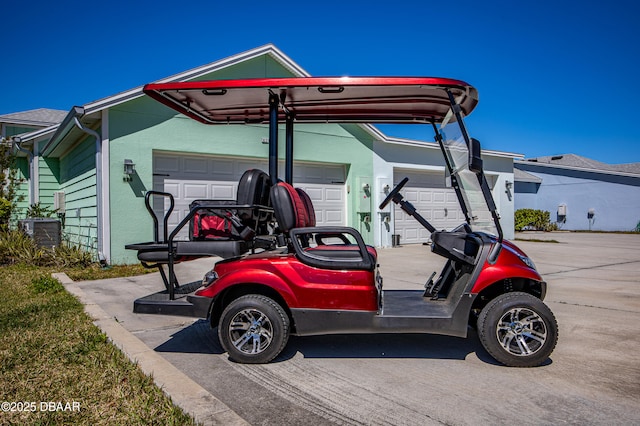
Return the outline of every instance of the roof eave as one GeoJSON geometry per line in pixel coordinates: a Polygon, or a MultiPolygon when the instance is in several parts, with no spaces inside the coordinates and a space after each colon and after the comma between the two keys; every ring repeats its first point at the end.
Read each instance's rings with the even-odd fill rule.
{"type": "Polygon", "coordinates": [[[46,156],[50,155],[61,142],[76,125],[75,120],[76,118],[81,119],[86,113],[85,109],[80,106],[74,106],[69,112],[62,122],[56,127],[58,128],[42,150],[42,155],[46,156]]]}
{"type": "Polygon", "coordinates": [[[555,169],[561,169],[594,173],[609,175],[622,176],[629,177],[640,178],[640,174],[634,173],[622,172],[611,170],[579,167],[563,165],[546,163],[531,161],[521,160],[517,160],[515,164],[529,165],[535,167],[545,167],[555,169]]]}
{"type": "Polygon", "coordinates": [[[22,143],[29,143],[41,138],[54,134],[56,130],[59,126],[59,123],[51,126],[15,136],[15,137],[19,137],[22,143]]]}
{"type": "MultiPolygon", "coordinates": [[[[394,137],[387,136],[378,130],[378,133],[382,135],[381,141],[386,143],[402,145],[425,147],[440,149],[437,143],[434,142],[409,139],[394,137]]],[[[509,158],[516,160],[524,158],[523,154],[514,153],[499,151],[491,150],[487,150],[483,148],[481,153],[496,157],[500,157],[509,158]]]]}

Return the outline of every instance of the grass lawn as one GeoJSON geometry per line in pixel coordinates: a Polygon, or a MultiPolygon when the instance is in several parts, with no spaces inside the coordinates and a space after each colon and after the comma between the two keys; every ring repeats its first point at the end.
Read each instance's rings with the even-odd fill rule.
{"type": "MultiPolygon", "coordinates": [[[[0,424],[143,424],[184,425],[194,424],[193,420],[172,402],[157,386],[120,352],[92,322],[77,299],[68,293],[59,282],[51,277],[51,272],[62,272],[51,268],[20,264],[0,267],[0,403],[5,402],[0,413],[0,424]],[[6,402],[16,403],[7,408],[6,402]],[[66,407],[70,411],[60,411],[66,407]]],[[[137,267],[115,267],[105,271],[95,267],[63,270],[74,279],[95,279],[143,273],[142,268],[137,267]]]]}

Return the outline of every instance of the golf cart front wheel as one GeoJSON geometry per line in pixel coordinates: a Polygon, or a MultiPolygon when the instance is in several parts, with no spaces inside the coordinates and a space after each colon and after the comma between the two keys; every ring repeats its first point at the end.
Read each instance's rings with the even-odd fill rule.
{"type": "Polygon", "coordinates": [[[237,362],[254,364],[261,363],[267,363],[273,359],[284,349],[289,337],[289,318],[280,305],[269,297],[258,295],[245,295],[231,302],[223,312],[219,324],[218,333],[221,345],[228,353],[230,359],[237,362]]]}
{"type": "Polygon", "coordinates": [[[481,312],[478,319],[478,333],[481,343],[491,356],[506,366],[523,367],[534,367],[542,364],[548,359],[556,345],[558,336],[557,322],[551,310],[539,299],[527,293],[519,292],[513,292],[500,295],[490,302],[481,312]]]}

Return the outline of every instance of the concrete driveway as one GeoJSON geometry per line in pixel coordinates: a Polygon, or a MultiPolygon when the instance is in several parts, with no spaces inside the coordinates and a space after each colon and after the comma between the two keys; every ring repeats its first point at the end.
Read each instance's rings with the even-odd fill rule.
{"type": "MultiPolygon", "coordinates": [[[[151,368],[155,377],[163,369],[177,368],[176,375],[162,383],[171,395],[171,382],[183,380],[201,386],[206,397],[189,410],[205,423],[294,424],[412,424],[640,424],[640,259],[640,235],[560,233],[519,233],[517,239],[555,240],[559,242],[516,241],[533,260],[549,285],[546,301],[559,320],[559,343],[547,365],[530,369],[500,367],[483,349],[473,331],[467,339],[425,335],[368,335],[292,337],[282,355],[268,365],[243,365],[230,362],[206,321],[176,317],[132,314],[133,299],[162,289],[158,273],[139,277],[74,283],[68,287],[90,306],[99,307],[106,317],[150,348],[139,356],[156,355],[164,361],[151,368]]],[[[378,250],[386,288],[420,288],[431,273],[442,266],[443,260],[430,252],[428,247],[419,245],[378,250]]],[[[206,259],[178,265],[178,274],[183,282],[199,279],[214,262],[206,259]]]]}

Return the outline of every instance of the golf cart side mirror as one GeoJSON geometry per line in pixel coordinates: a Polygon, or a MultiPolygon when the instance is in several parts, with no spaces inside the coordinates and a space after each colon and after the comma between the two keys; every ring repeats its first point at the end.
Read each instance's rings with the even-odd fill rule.
{"type": "Polygon", "coordinates": [[[469,152],[469,170],[477,174],[482,173],[483,167],[483,162],[481,156],[481,149],[480,142],[474,138],[470,139],[471,144],[469,152]]]}

